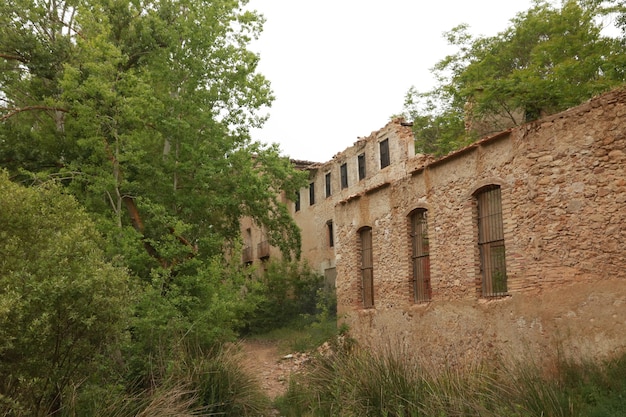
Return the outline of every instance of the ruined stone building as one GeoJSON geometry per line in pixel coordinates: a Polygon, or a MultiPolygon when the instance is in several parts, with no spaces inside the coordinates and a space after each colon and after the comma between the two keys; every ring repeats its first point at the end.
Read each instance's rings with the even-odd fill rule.
{"type": "Polygon", "coordinates": [[[302,166],[310,172],[310,183],[292,206],[294,218],[303,231],[303,257],[330,280],[336,280],[339,319],[349,325],[351,335],[363,344],[375,346],[401,345],[433,361],[466,362],[502,354],[518,355],[559,350],[576,355],[611,355],[626,350],[626,90],[615,90],[569,110],[488,137],[439,159],[414,153],[412,130],[397,119],[324,163],[302,166]]]}

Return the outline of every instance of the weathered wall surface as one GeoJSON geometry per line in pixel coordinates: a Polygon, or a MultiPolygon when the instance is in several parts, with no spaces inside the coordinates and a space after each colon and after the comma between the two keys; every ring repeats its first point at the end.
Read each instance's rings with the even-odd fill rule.
{"type": "Polygon", "coordinates": [[[339,312],[357,339],[367,344],[406,343],[432,360],[464,362],[494,355],[554,350],[557,344],[568,352],[590,355],[607,355],[626,350],[626,91],[620,90],[604,95],[573,109],[480,141],[460,151],[436,161],[420,156],[410,157],[392,170],[393,175],[363,183],[359,191],[350,193],[335,204],[337,288],[339,312]],[[508,296],[498,299],[482,299],[481,291],[474,192],[489,183],[501,186],[508,289],[508,296]],[[425,304],[413,304],[410,290],[411,254],[407,217],[414,208],[427,208],[430,249],[432,301],[425,304]],[[362,308],[358,230],[364,226],[372,227],[374,260],[374,309],[362,308]]]}
{"type": "Polygon", "coordinates": [[[372,133],[368,138],[360,139],[351,147],[335,155],[331,161],[315,164],[309,167],[310,182],[314,183],[315,195],[315,204],[310,204],[308,187],[300,190],[300,211],[293,211],[294,219],[301,229],[302,235],[302,256],[322,275],[326,270],[336,268],[336,251],[343,242],[337,234],[337,225],[335,217],[335,206],[341,201],[355,197],[367,190],[404,175],[406,171],[406,161],[414,155],[413,135],[409,126],[404,126],[399,118],[387,124],[384,128],[372,133]],[[388,140],[391,165],[381,169],[380,160],[380,141],[388,140]],[[358,155],[364,155],[365,165],[365,178],[359,179],[358,171],[358,155]],[[340,168],[345,163],[347,167],[348,186],[342,189],[340,168]],[[330,246],[328,223],[333,222],[334,246],[330,246]],[[326,174],[330,174],[331,182],[331,195],[326,195],[326,174]]]}

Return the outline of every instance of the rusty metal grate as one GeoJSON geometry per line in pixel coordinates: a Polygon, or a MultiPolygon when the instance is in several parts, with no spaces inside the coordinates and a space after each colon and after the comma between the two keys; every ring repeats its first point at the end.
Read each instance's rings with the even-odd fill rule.
{"type": "Polygon", "coordinates": [[[428,237],[427,210],[423,209],[417,209],[411,213],[410,217],[411,225],[411,229],[410,233],[412,245],[412,285],[414,297],[414,302],[418,303],[430,301],[432,295],[430,279],[429,239],[428,237]]]}
{"type": "Polygon", "coordinates": [[[507,295],[506,254],[505,250],[500,186],[494,185],[483,189],[476,195],[478,219],[478,241],[480,256],[480,263],[482,278],[482,292],[484,297],[497,297],[507,295]]]}
{"type": "Polygon", "coordinates": [[[373,271],[373,261],[372,238],[372,228],[367,227],[360,230],[361,252],[361,267],[362,289],[362,294],[363,306],[366,308],[372,308],[374,305],[373,271]]]}

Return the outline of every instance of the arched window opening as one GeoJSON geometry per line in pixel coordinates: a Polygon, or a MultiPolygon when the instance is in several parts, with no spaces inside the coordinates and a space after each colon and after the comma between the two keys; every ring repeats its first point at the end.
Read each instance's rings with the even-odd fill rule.
{"type": "Polygon", "coordinates": [[[371,227],[365,227],[359,230],[361,257],[361,287],[363,307],[366,308],[372,308],[374,304],[373,267],[373,256],[372,231],[371,227]]]}
{"type": "Polygon", "coordinates": [[[427,217],[427,209],[416,209],[409,214],[410,228],[410,236],[412,247],[412,253],[411,257],[412,267],[411,286],[413,294],[413,300],[416,304],[430,301],[432,295],[430,277],[429,243],[427,217]]]}
{"type": "Polygon", "coordinates": [[[479,190],[476,194],[478,233],[478,244],[480,256],[480,265],[482,281],[482,296],[487,297],[497,297],[507,295],[506,259],[500,185],[490,185],[479,190]]]}

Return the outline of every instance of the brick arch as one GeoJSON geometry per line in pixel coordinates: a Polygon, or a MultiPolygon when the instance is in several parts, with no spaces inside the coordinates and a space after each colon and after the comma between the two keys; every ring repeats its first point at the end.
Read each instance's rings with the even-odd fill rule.
{"type": "Polygon", "coordinates": [[[498,186],[502,189],[506,189],[506,184],[505,180],[499,177],[488,177],[475,182],[471,188],[467,191],[466,195],[466,199],[473,200],[478,193],[483,190],[487,187],[494,185],[498,186]]]}
{"type": "Polygon", "coordinates": [[[431,208],[431,205],[427,202],[419,202],[415,204],[408,207],[410,208],[404,210],[403,212],[403,216],[405,219],[407,218],[416,210],[422,209],[430,212],[431,208]]]}

